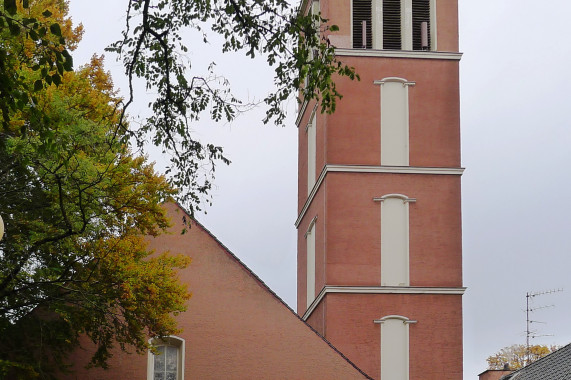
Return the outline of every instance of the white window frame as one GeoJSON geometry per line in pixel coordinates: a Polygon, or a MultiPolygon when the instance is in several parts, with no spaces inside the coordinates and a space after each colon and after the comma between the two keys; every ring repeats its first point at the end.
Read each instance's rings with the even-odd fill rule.
{"type": "Polygon", "coordinates": [[[315,299],[316,274],[316,252],[315,225],[317,220],[317,216],[315,216],[310,223],[308,227],[307,231],[305,235],[306,241],[306,306],[308,309],[315,299]]]}
{"type": "Polygon", "coordinates": [[[381,286],[410,286],[410,260],[409,243],[410,237],[409,226],[410,222],[409,217],[409,203],[417,202],[415,198],[410,198],[402,194],[388,194],[378,198],[373,198],[374,202],[381,202],[381,271],[380,278],[381,286]],[[402,202],[402,208],[395,210],[393,206],[398,203],[394,202],[402,202]]]}
{"type": "Polygon", "coordinates": [[[316,139],[317,113],[317,104],[313,109],[310,118],[309,122],[306,127],[307,141],[307,194],[310,195],[316,182],[316,153],[317,143],[316,139]]]}
{"type": "Polygon", "coordinates": [[[380,376],[381,380],[409,380],[410,364],[410,340],[409,325],[417,323],[417,321],[413,321],[406,317],[398,315],[388,315],[373,322],[381,325],[381,350],[380,354],[381,366],[380,376]]]}
{"type": "MultiPolygon", "coordinates": [[[[149,343],[154,346],[172,346],[178,348],[177,375],[177,380],[184,380],[185,344],[185,340],[177,336],[170,336],[163,339],[157,338],[153,338],[149,340],[149,343]]],[[[154,380],[154,359],[156,355],[150,350],[148,351],[147,372],[147,380],[154,380]]]]}
{"type": "Polygon", "coordinates": [[[409,166],[410,143],[409,142],[410,115],[409,104],[409,87],[414,86],[416,83],[403,78],[395,77],[387,77],[380,80],[375,80],[374,84],[380,86],[381,130],[381,165],[396,166],[409,166]]]}

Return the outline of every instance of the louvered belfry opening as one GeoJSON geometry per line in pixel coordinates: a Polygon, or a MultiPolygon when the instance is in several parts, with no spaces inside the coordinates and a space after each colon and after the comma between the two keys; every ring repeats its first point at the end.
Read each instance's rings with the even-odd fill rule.
{"type": "Polygon", "coordinates": [[[413,28],[413,50],[423,50],[422,41],[421,37],[422,33],[421,28],[422,22],[426,22],[428,26],[428,50],[430,50],[431,43],[430,28],[430,0],[412,0],[413,28]]]}
{"type": "Polygon", "coordinates": [[[402,45],[401,15],[401,0],[383,0],[383,49],[394,50],[400,50],[402,45]]]}
{"type": "Polygon", "coordinates": [[[371,0],[353,0],[353,48],[360,49],[364,48],[368,49],[372,49],[372,4],[371,0]],[[365,32],[366,38],[363,42],[363,22],[365,22],[365,32]]]}

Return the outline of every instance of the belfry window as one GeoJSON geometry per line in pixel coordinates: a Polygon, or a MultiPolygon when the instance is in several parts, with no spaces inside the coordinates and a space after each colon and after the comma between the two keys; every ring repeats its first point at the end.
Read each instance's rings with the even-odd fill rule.
{"type": "Polygon", "coordinates": [[[353,48],[358,49],[410,50],[436,50],[435,37],[435,0],[353,0],[352,17],[352,26],[353,48]]]}
{"type": "Polygon", "coordinates": [[[412,0],[412,24],[413,50],[430,50],[431,42],[431,38],[430,27],[431,23],[430,14],[430,0],[412,0]]]}
{"type": "Polygon", "coordinates": [[[383,0],[382,13],[383,26],[382,31],[383,49],[392,50],[400,50],[402,45],[402,31],[401,0],[383,0]]]}
{"type": "Polygon", "coordinates": [[[372,24],[372,5],[371,0],[353,0],[353,48],[361,49],[370,49],[373,47],[372,24]]]}

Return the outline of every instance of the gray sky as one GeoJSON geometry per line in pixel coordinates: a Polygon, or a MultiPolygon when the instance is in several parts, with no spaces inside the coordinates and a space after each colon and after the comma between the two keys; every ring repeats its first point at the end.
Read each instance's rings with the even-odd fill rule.
{"type": "MultiPolygon", "coordinates": [[[[464,282],[468,289],[464,297],[464,380],[475,379],[486,367],[485,357],[508,345],[525,342],[525,292],[565,288],[564,292],[534,298],[533,306],[556,305],[533,313],[532,319],[546,323],[532,325],[541,335],[554,334],[534,339],[533,344],[571,343],[571,326],[568,322],[571,311],[571,256],[568,251],[571,244],[571,177],[568,165],[571,161],[571,122],[569,117],[571,44],[569,22],[571,3],[564,0],[537,1],[525,0],[460,0],[460,36],[463,58],[461,62],[462,144],[463,165],[466,169],[463,179],[463,230],[464,282]]],[[[261,124],[262,110],[256,110],[230,125],[212,126],[204,119],[195,131],[202,140],[222,145],[233,164],[229,167],[218,167],[213,206],[206,209],[209,214],[196,216],[208,228],[290,305],[295,308],[296,287],[296,236],[295,229],[297,186],[297,131],[293,122],[295,105],[292,101],[289,127],[283,128],[261,124]]],[[[86,30],[83,42],[74,55],[77,65],[85,63],[93,53],[102,53],[105,46],[119,37],[123,22],[125,1],[107,0],[92,2],[70,0],[70,10],[75,23],[82,22],[86,30]]],[[[200,53],[192,52],[190,58],[205,64],[210,59],[216,60],[220,72],[228,75],[239,94],[260,98],[271,86],[272,74],[262,61],[253,62],[239,57],[207,52],[201,47],[200,53]]],[[[117,87],[126,88],[121,65],[108,55],[107,68],[112,71],[117,87]]],[[[130,114],[146,113],[144,101],[131,108],[130,114]]]]}

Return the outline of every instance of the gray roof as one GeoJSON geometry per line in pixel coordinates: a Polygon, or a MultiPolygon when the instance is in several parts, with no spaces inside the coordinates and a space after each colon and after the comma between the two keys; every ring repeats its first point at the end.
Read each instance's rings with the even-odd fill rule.
{"type": "Polygon", "coordinates": [[[571,343],[550,354],[536,361],[525,367],[501,378],[500,380],[571,380],[571,343]]]}

